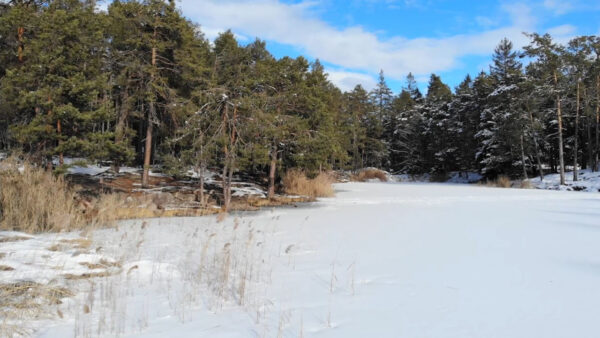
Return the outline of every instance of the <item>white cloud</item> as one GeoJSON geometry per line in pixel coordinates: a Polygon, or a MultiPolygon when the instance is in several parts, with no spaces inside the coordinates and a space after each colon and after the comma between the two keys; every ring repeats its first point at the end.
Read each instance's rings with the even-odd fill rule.
{"type": "Polygon", "coordinates": [[[574,4],[567,0],[545,0],[543,4],[546,9],[553,11],[555,15],[561,15],[566,13],[569,12],[575,8],[574,4]]]}
{"type": "Polygon", "coordinates": [[[101,1],[103,0],[96,2],[96,10],[102,12],[106,12],[108,11],[108,7],[110,3],[110,1],[108,0],[101,1]]]}
{"type": "Polygon", "coordinates": [[[338,70],[327,68],[326,71],[329,75],[328,77],[330,81],[343,91],[351,91],[356,85],[360,84],[364,89],[369,90],[373,89],[376,86],[377,82],[373,76],[365,74],[350,71],[338,70]]]}
{"type": "Polygon", "coordinates": [[[574,35],[578,28],[572,25],[563,25],[561,26],[553,27],[549,29],[548,28],[548,33],[553,36],[556,37],[568,37],[572,35],[574,35]]]}
{"type": "MultiPolygon", "coordinates": [[[[219,34],[223,33],[228,30],[225,28],[208,27],[200,26],[201,31],[207,39],[211,40],[211,41],[215,39],[219,36],[219,34]]],[[[234,32],[234,37],[239,41],[248,41],[249,39],[248,37],[240,34],[236,32],[234,32]]]]}
{"type": "MultiPolygon", "coordinates": [[[[517,3],[502,6],[503,11],[510,16],[512,24],[471,34],[464,34],[441,38],[421,38],[409,39],[399,36],[388,39],[384,39],[360,26],[353,26],[341,29],[332,26],[321,20],[314,14],[316,3],[307,1],[294,4],[287,4],[274,0],[204,0],[200,1],[182,0],[181,5],[184,15],[201,24],[208,36],[215,36],[215,32],[227,27],[240,34],[251,37],[256,37],[294,46],[309,56],[320,59],[341,69],[356,71],[363,74],[338,71],[330,77],[341,86],[348,86],[350,79],[366,81],[364,73],[375,75],[382,68],[388,78],[402,80],[409,72],[413,72],[417,77],[436,72],[448,71],[460,66],[460,58],[469,55],[489,55],[500,40],[505,37],[511,39],[518,48],[529,42],[522,32],[535,30],[537,21],[528,5],[517,3]]],[[[555,32],[559,34],[571,34],[574,30],[559,26],[555,32]]]]}
{"type": "Polygon", "coordinates": [[[479,16],[475,17],[475,22],[480,26],[487,29],[488,28],[495,26],[498,24],[497,21],[485,16],[479,16]]]}

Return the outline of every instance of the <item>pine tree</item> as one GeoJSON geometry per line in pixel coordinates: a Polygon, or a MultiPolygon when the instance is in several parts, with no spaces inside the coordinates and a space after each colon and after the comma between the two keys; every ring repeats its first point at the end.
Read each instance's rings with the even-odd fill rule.
{"type": "Polygon", "coordinates": [[[552,37],[547,34],[542,36],[534,33],[529,35],[531,40],[530,45],[525,47],[526,55],[535,58],[539,68],[543,69],[541,82],[552,83],[552,93],[555,98],[556,114],[556,121],[558,132],[558,149],[559,159],[560,185],[565,185],[564,143],[563,138],[563,122],[562,103],[563,97],[562,78],[564,62],[561,56],[563,48],[553,42],[552,37]]]}
{"type": "Polygon", "coordinates": [[[504,38],[496,48],[493,58],[493,64],[490,69],[490,75],[494,82],[494,91],[489,94],[483,114],[481,130],[477,135],[481,143],[481,147],[479,151],[483,174],[491,178],[503,173],[514,174],[518,166],[522,168],[523,176],[527,179],[527,167],[525,155],[524,133],[525,123],[525,116],[519,104],[520,99],[521,85],[523,81],[522,66],[517,59],[517,53],[513,51],[511,42],[504,38]]]}
{"type": "MultiPolygon", "coordinates": [[[[391,138],[391,134],[394,128],[391,117],[391,106],[393,94],[386,82],[383,69],[379,73],[378,82],[376,86],[370,93],[371,100],[374,110],[369,118],[369,126],[368,130],[370,138],[380,140],[388,143],[391,138]]],[[[371,158],[369,166],[381,167],[387,163],[387,159],[386,144],[379,144],[379,142],[373,142],[371,148],[367,157],[371,158]]]]}
{"type": "Polygon", "coordinates": [[[362,86],[358,85],[351,91],[345,94],[346,109],[348,136],[350,140],[351,146],[349,150],[352,160],[352,169],[357,170],[365,167],[365,153],[369,148],[368,144],[375,141],[368,139],[366,122],[368,121],[367,114],[373,111],[368,92],[362,86]]]}
{"type": "Polygon", "coordinates": [[[46,159],[49,165],[51,155],[59,155],[59,164],[63,165],[63,155],[88,157],[94,159],[105,159],[110,151],[110,137],[111,109],[105,93],[106,79],[101,69],[103,53],[105,46],[102,31],[102,21],[95,19],[94,3],[71,0],[56,1],[52,2],[41,11],[39,24],[36,28],[35,37],[27,41],[27,48],[23,47],[23,54],[18,56],[22,60],[23,64],[8,71],[2,82],[2,94],[10,108],[20,112],[19,118],[13,121],[13,134],[16,139],[26,150],[36,152],[46,159]]]}
{"type": "Polygon", "coordinates": [[[434,174],[443,176],[456,167],[456,158],[457,148],[452,146],[452,141],[459,129],[458,121],[451,114],[448,105],[452,99],[452,93],[449,87],[443,83],[439,76],[432,74],[430,80],[423,110],[423,114],[425,121],[425,126],[424,135],[428,140],[424,159],[429,172],[434,174]]]}
{"type": "Polygon", "coordinates": [[[571,82],[576,82],[570,86],[574,87],[575,95],[574,113],[575,117],[573,141],[573,181],[578,181],[579,151],[580,125],[581,109],[583,104],[582,97],[588,95],[583,95],[586,91],[586,80],[588,80],[591,67],[591,50],[588,39],[584,38],[577,38],[570,41],[563,57],[565,58],[568,71],[568,76],[571,82]]]}
{"type": "Polygon", "coordinates": [[[468,74],[465,79],[458,85],[455,91],[455,95],[448,108],[454,120],[457,127],[455,138],[453,140],[453,145],[457,150],[456,157],[457,167],[456,169],[464,173],[471,171],[477,167],[475,163],[475,154],[477,146],[475,136],[479,123],[479,113],[477,106],[473,81],[468,74]]]}

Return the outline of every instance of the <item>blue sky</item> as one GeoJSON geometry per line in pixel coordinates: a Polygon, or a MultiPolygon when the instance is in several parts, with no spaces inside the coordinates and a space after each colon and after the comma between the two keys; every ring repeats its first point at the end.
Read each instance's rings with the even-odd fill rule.
{"type": "Polygon", "coordinates": [[[453,88],[468,74],[474,75],[483,70],[487,70],[493,50],[502,37],[509,37],[519,48],[528,42],[522,32],[549,32],[560,42],[577,35],[600,35],[600,0],[557,0],[511,1],[488,0],[474,1],[452,0],[257,0],[180,0],[179,5],[185,16],[200,24],[207,37],[212,39],[225,29],[232,29],[242,43],[251,42],[256,37],[266,40],[269,49],[276,57],[304,55],[311,60],[319,58],[326,67],[332,81],[345,91],[359,83],[368,88],[373,87],[380,69],[384,70],[388,83],[395,92],[400,90],[409,71],[414,73],[422,88],[426,87],[429,74],[436,72],[453,88]]]}

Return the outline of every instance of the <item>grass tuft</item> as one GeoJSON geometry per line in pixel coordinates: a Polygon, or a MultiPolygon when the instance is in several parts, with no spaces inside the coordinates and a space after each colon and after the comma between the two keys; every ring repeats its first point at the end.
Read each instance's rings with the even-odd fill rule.
{"type": "MultiPolygon", "coordinates": [[[[122,203],[116,194],[102,194],[92,199],[86,199],[60,175],[55,174],[42,168],[16,158],[10,158],[0,162],[0,230],[16,231],[30,233],[71,231],[95,225],[109,225],[120,216],[114,210],[122,203]]],[[[0,238],[0,241],[11,241],[10,238],[0,238]]],[[[25,240],[29,238],[21,238],[25,240]]]]}
{"type": "Polygon", "coordinates": [[[521,180],[519,187],[522,189],[534,189],[534,187],[530,180],[523,180],[522,182],[521,180]]]}
{"type": "Polygon", "coordinates": [[[0,284],[0,318],[3,320],[0,323],[0,337],[30,336],[33,333],[22,325],[21,321],[25,318],[37,318],[46,316],[48,313],[48,306],[55,306],[61,304],[63,298],[71,297],[75,294],[66,288],[49,284],[45,285],[28,281],[22,282],[0,284]]]}
{"type": "Polygon", "coordinates": [[[361,182],[365,182],[373,179],[377,179],[382,182],[387,182],[388,180],[386,173],[378,169],[372,168],[368,168],[360,171],[356,174],[351,176],[351,180],[354,181],[361,182]]]}
{"type": "Polygon", "coordinates": [[[85,218],[80,210],[79,203],[76,192],[70,188],[63,178],[41,168],[25,163],[21,165],[16,161],[3,161],[0,173],[0,229],[31,233],[51,231],[66,231],[81,228],[85,225],[85,218]]]}
{"type": "Polygon", "coordinates": [[[284,176],[282,182],[286,193],[292,195],[297,195],[308,196],[312,198],[321,197],[330,197],[334,196],[334,188],[333,190],[334,177],[327,173],[321,173],[313,179],[309,179],[303,171],[294,169],[287,172],[284,176]]]}
{"type": "Polygon", "coordinates": [[[489,180],[484,184],[489,187],[506,188],[510,188],[512,187],[512,183],[511,179],[507,176],[501,175],[502,176],[498,176],[495,180],[489,181],[489,180]]]}

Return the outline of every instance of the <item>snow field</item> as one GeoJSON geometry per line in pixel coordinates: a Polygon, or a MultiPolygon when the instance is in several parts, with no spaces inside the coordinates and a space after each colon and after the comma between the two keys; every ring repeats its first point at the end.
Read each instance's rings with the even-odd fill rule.
{"type": "Polygon", "coordinates": [[[206,337],[526,337],[595,337],[600,328],[596,316],[600,301],[600,229],[599,216],[600,194],[492,188],[449,184],[348,183],[336,185],[337,197],[296,208],[284,208],[232,215],[221,222],[215,217],[162,219],[121,222],[119,228],[93,231],[89,248],[101,259],[119,262],[118,272],[97,278],[68,280],[75,295],[57,306],[64,317],[43,318],[28,322],[41,337],[75,336],[206,337]]]}

